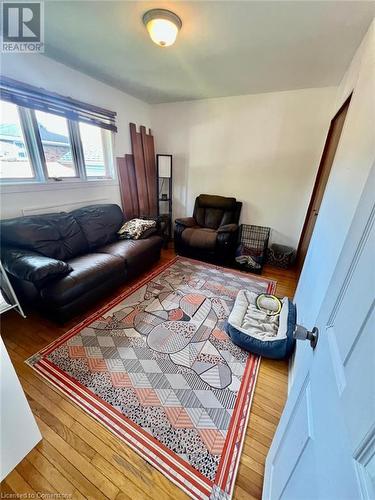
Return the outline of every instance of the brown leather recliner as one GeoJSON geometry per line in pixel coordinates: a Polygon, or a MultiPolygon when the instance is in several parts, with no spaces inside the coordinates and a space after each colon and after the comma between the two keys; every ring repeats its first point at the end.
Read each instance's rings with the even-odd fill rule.
{"type": "Polygon", "coordinates": [[[175,219],[175,231],[174,235],[175,249],[178,254],[189,256],[200,259],[211,260],[224,263],[229,261],[234,256],[238,235],[238,225],[242,204],[234,198],[213,195],[201,194],[196,199],[194,209],[193,217],[175,219]]]}

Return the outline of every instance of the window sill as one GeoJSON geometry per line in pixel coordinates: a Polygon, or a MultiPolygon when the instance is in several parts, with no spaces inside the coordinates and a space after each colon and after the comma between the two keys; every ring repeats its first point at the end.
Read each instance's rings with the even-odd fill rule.
{"type": "Polygon", "coordinates": [[[118,186],[118,179],[106,179],[100,180],[96,179],[88,180],[82,180],[78,179],[76,180],[71,180],[55,182],[22,182],[10,184],[0,184],[0,192],[4,194],[11,193],[31,192],[46,191],[64,190],[79,189],[93,187],[118,186]]]}

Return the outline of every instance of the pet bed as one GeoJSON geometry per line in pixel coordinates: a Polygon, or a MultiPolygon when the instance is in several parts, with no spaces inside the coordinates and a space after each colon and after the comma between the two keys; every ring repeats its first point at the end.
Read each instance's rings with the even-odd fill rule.
{"type": "Polygon", "coordinates": [[[283,298],[280,314],[272,315],[256,307],[258,294],[247,290],[240,290],[235,301],[233,308],[228,319],[227,327],[227,331],[233,342],[237,345],[246,350],[259,355],[273,359],[288,359],[293,350],[295,342],[293,338],[293,333],[296,323],[296,306],[286,297],[283,298]]]}

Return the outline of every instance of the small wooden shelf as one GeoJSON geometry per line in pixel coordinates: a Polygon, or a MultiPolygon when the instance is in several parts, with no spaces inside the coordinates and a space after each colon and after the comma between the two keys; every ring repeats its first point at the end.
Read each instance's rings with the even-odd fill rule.
{"type": "Polygon", "coordinates": [[[157,154],[157,182],[158,212],[158,216],[163,219],[163,234],[165,245],[167,245],[169,240],[172,238],[172,155],[162,154],[157,154]],[[167,196],[165,199],[162,195],[167,196]]]}

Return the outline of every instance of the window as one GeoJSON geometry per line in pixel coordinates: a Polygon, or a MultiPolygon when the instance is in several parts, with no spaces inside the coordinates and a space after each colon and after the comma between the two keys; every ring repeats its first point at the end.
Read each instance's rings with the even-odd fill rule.
{"type": "Polygon", "coordinates": [[[0,103],[0,183],[30,182],[81,181],[100,179],[111,179],[113,175],[113,156],[112,147],[113,133],[117,131],[115,120],[116,113],[38,88],[1,76],[0,81],[1,98],[0,103]]]}
{"type": "Polygon", "coordinates": [[[0,140],[0,180],[4,183],[12,183],[21,181],[28,182],[32,181],[43,182],[74,179],[82,180],[105,179],[111,179],[113,175],[112,132],[95,125],[68,120],[64,117],[42,111],[25,108],[8,102],[0,101],[1,107],[0,140]]]}
{"type": "Polygon", "coordinates": [[[79,123],[79,126],[84,158],[86,177],[110,177],[110,166],[104,152],[106,148],[104,147],[107,143],[110,132],[88,124],[79,123]]]}
{"type": "Polygon", "coordinates": [[[39,111],[35,111],[40,138],[43,150],[48,178],[56,178],[77,177],[77,171],[73,160],[72,151],[67,120],[63,117],[39,111]]]}
{"type": "Polygon", "coordinates": [[[112,132],[91,124],[72,121],[62,116],[26,108],[4,101],[0,101],[1,107],[0,138],[0,182],[4,183],[27,182],[43,182],[74,179],[82,180],[109,179],[113,176],[112,132]]]}
{"type": "Polygon", "coordinates": [[[0,179],[33,179],[35,176],[28,154],[25,141],[18,109],[17,106],[11,103],[0,101],[1,108],[0,139],[0,179]]]}

